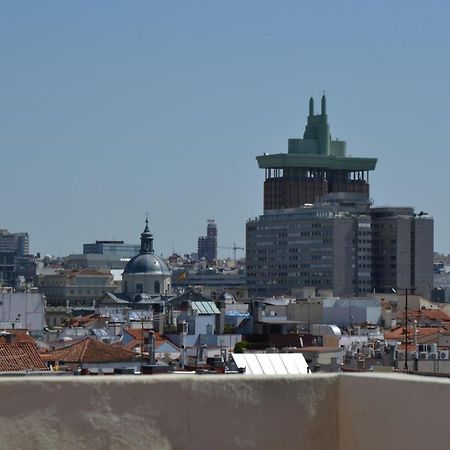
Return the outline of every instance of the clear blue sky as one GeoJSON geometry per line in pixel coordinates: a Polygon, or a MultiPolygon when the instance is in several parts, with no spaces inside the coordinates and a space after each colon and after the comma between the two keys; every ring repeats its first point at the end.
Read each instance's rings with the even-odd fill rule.
{"type": "Polygon", "coordinates": [[[371,195],[377,205],[411,205],[435,216],[435,250],[450,252],[450,211],[448,207],[450,152],[448,140],[450,92],[450,7],[448,2],[399,1],[349,2],[249,1],[210,2],[205,0],[160,2],[140,1],[35,1],[3,2],[0,8],[0,113],[1,197],[0,228],[30,232],[31,251],[60,255],[81,251],[83,242],[114,238],[136,243],[148,211],[158,253],[195,251],[197,237],[205,233],[207,218],[217,219],[220,245],[245,244],[245,220],[261,213],[263,173],[257,167],[255,155],[287,151],[287,139],[303,134],[309,96],[319,99],[323,89],[327,92],[329,118],[333,137],[346,140],[350,155],[379,157],[378,167],[371,179],[371,195]]]}

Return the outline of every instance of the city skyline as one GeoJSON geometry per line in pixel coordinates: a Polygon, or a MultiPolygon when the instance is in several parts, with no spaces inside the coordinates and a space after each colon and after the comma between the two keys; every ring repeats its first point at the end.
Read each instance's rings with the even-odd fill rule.
{"type": "Polygon", "coordinates": [[[262,213],[261,175],[255,157],[263,153],[286,152],[288,139],[302,136],[309,97],[319,98],[326,89],[332,137],[347,141],[349,155],[378,157],[378,165],[371,178],[371,197],[376,205],[412,206],[435,217],[435,251],[450,253],[446,230],[450,225],[450,215],[445,211],[446,169],[450,157],[444,145],[449,91],[445,88],[450,69],[447,57],[449,5],[437,2],[426,8],[417,3],[365,5],[353,1],[345,6],[332,4],[308,5],[286,2],[282,7],[259,1],[216,7],[200,3],[165,5],[138,3],[126,6],[110,3],[63,5],[53,2],[38,5],[28,1],[27,6],[11,4],[3,7],[0,31],[2,98],[0,142],[6,167],[0,186],[4,194],[0,228],[29,233],[31,253],[63,255],[82,252],[82,243],[114,238],[134,243],[141,232],[148,211],[157,254],[195,252],[198,237],[204,234],[206,219],[216,219],[220,246],[245,244],[245,221],[262,213]]]}

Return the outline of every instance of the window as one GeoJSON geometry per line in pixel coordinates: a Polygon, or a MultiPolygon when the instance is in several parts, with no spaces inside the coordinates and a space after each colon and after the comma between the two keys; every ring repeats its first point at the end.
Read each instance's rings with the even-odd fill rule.
{"type": "Polygon", "coordinates": [[[159,294],[160,292],[160,283],[157,279],[154,283],[154,293],[159,294]]]}
{"type": "Polygon", "coordinates": [[[139,283],[137,283],[136,286],[136,293],[143,293],[143,284],[139,283]]]}

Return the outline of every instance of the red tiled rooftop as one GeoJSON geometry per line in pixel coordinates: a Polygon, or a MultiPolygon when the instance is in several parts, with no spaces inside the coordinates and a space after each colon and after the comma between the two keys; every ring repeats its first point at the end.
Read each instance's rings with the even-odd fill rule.
{"type": "Polygon", "coordinates": [[[96,322],[100,319],[101,319],[101,315],[99,314],[93,313],[91,314],[72,318],[66,322],[66,326],[79,327],[87,327],[95,325],[96,322]]]}
{"type": "Polygon", "coordinates": [[[17,342],[19,343],[7,344],[0,344],[0,372],[44,371],[49,370],[39,354],[34,343],[26,342],[17,342]]]}
{"type": "MultiPolygon", "coordinates": [[[[419,339],[422,338],[430,337],[434,335],[445,332],[445,328],[431,327],[417,327],[417,335],[419,339]]],[[[384,336],[386,340],[399,340],[404,339],[405,333],[405,328],[401,326],[398,326],[390,330],[385,331],[384,336]]],[[[414,336],[414,327],[408,327],[408,339],[414,336]]]]}
{"type": "MultiPolygon", "coordinates": [[[[436,321],[450,321],[450,316],[441,309],[413,309],[408,311],[408,319],[411,320],[415,319],[419,320],[422,319],[426,319],[436,321]]],[[[400,315],[403,319],[405,316],[405,310],[400,315]]]]}
{"type": "MultiPolygon", "coordinates": [[[[141,341],[142,339],[142,330],[138,328],[127,328],[123,330],[131,335],[135,340],[141,341]]],[[[154,336],[155,336],[156,344],[159,345],[162,343],[167,341],[161,334],[157,332],[153,332],[154,336]]],[[[146,341],[150,330],[148,330],[144,329],[144,341],[146,341]]]]}
{"type": "Polygon", "coordinates": [[[100,276],[111,275],[111,272],[107,270],[93,269],[85,268],[81,268],[83,269],[73,269],[67,270],[65,271],[65,275],[69,277],[80,276],[80,275],[85,276],[100,276]]]}
{"type": "Polygon", "coordinates": [[[58,361],[70,363],[99,363],[112,362],[129,361],[133,360],[136,356],[133,352],[127,350],[113,345],[104,343],[98,340],[90,338],[86,338],[86,339],[61,349],[40,356],[46,361],[58,361]]]}
{"type": "Polygon", "coordinates": [[[8,339],[7,335],[12,335],[13,339],[13,342],[16,343],[26,342],[34,344],[35,343],[34,339],[30,336],[27,329],[6,329],[0,331],[0,344],[6,344],[8,343],[8,339]]]}
{"type": "MultiPolygon", "coordinates": [[[[148,340],[148,335],[150,330],[146,329],[143,330],[138,328],[127,328],[123,330],[134,338],[126,344],[121,345],[123,348],[131,351],[135,348],[140,347],[142,343],[142,335],[146,344],[148,340]]],[[[156,347],[157,347],[167,341],[167,339],[163,338],[160,333],[154,332],[156,347]]]]}

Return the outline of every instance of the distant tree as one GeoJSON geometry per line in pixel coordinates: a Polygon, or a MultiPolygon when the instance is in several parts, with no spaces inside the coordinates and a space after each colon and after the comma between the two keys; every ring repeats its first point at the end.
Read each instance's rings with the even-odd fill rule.
{"type": "Polygon", "coordinates": [[[244,350],[250,349],[251,348],[251,344],[249,342],[245,341],[241,341],[237,343],[236,342],[234,349],[234,353],[244,353],[244,350]]]}

